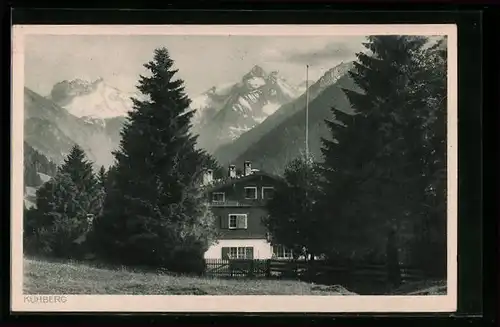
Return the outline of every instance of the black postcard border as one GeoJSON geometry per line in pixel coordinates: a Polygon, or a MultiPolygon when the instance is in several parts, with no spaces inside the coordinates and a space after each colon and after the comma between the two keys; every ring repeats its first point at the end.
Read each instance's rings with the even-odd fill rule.
{"type": "MultiPolygon", "coordinates": [[[[182,313],[165,314],[149,313],[69,314],[53,313],[35,314],[10,312],[10,269],[2,269],[2,316],[13,322],[56,322],[60,316],[66,322],[199,322],[203,321],[225,323],[243,322],[252,323],[277,323],[283,321],[290,323],[357,323],[364,324],[401,322],[418,324],[458,321],[466,322],[462,318],[480,317],[484,314],[493,317],[494,303],[484,294],[497,291],[490,282],[483,281],[483,266],[498,260],[492,255],[484,261],[483,244],[493,245],[494,229],[482,222],[482,128],[482,32],[482,17],[480,9],[470,7],[460,10],[455,6],[448,11],[432,9],[422,10],[423,6],[413,6],[413,11],[401,11],[401,5],[377,6],[378,11],[350,7],[351,11],[346,11],[346,6],[341,6],[342,11],[332,10],[332,6],[293,6],[294,11],[277,4],[268,6],[248,6],[240,3],[207,10],[189,10],[179,7],[165,11],[157,9],[144,10],[82,9],[75,10],[37,9],[16,9],[12,11],[13,24],[218,24],[400,24],[404,23],[427,24],[456,23],[458,27],[459,93],[459,230],[458,309],[456,313],[438,314],[337,314],[294,313],[256,314],[243,313],[233,314],[220,313],[206,314],[182,313]]],[[[10,229],[10,215],[4,214],[1,231],[3,267],[10,267],[10,241],[7,234],[10,229]]],[[[10,106],[10,80],[10,58],[2,58],[4,63],[3,86],[2,91],[4,104],[10,106]]],[[[2,140],[3,150],[10,150],[10,126],[5,126],[2,140]]],[[[10,174],[3,177],[4,194],[10,194],[10,174]]],[[[9,31],[3,31],[3,45],[10,48],[9,31]]],[[[3,196],[2,208],[10,208],[10,198],[3,196]]],[[[10,122],[9,110],[3,110],[3,122],[10,122]]],[[[2,166],[4,172],[11,172],[4,159],[2,166]]],[[[488,218],[495,223],[495,216],[488,218]]],[[[492,271],[492,265],[484,271],[492,271]]]]}

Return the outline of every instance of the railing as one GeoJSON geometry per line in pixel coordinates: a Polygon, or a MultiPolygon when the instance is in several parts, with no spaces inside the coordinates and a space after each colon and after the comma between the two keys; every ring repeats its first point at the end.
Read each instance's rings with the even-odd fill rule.
{"type": "MultiPolygon", "coordinates": [[[[388,269],[385,264],[366,264],[336,265],[320,260],[309,262],[302,260],[287,260],[279,259],[255,260],[241,259],[205,259],[206,267],[205,272],[206,276],[233,278],[239,277],[262,278],[275,278],[308,279],[315,280],[320,282],[342,284],[346,285],[362,281],[363,283],[385,285],[389,282],[388,269]]],[[[410,282],[423,280],[425,276],[420,270],[407,266],[400,266],[400,276],[401,282],[410,282]]]]}
{"type": "Polygon", "coordinates": [[[271,260],[258,260],[236,259],[205,259],[206,267],[205,274],[209,276],[220,277],[270,277],[269,273],[271,270],[269,264],[271,260]]]}

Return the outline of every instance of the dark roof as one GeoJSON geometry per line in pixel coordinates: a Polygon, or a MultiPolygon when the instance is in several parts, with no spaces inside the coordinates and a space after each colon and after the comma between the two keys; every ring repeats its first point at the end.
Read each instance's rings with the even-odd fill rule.
{"type": "Polygon", "coordinates": [[[233,184],[251,180],[256,177],[265,176],[273,179],[279,182],[284,182],[284,179],[280,176],[272,174],[267,173],[262,171],[256,171],[251,174],[244,176],[238,176],[234,178],[230,178],[228,177],[222,180],[216,182],[212,184],[204,186],[204,191],[207,192],[213,191],[233,184]]]}

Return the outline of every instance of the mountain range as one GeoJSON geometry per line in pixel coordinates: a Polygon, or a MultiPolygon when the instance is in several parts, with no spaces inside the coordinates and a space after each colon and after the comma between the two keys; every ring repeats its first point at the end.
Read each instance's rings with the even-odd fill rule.
{"type": "MultiPolygon", "coordinates": [[[[305,108],[305,82],[297,86],[290,85],[276,72],[267,73],[259,66],[255,66],[237,82],[215,87],[192,99],[191,108],[196,110],[193,120],[193,133],[199,134],[198,145],[214,155],[223,166],[231,163],[240,164],[246,160],[251,160],[256,168],[277,172],[281,171],[287,161],[298,154],[303,148],[305,108]]],[[[54,85],[50,94],[44,97],[28,88],[24,89],[25,112],[24,116],[25,143],[52,162],[60,164],[75,143],[80,145],[95,165],[108,167],[115,161],[111,152],[119,147],[120,132],[132,105],[131,97],[141,98],[140,95],[123,92],[101,79],[90,81],[76,79],[71,81],[63,81],[54,85]]],[[[319,154],[319,138],[327,134],[322,120],[330,116],[330,107],[334,105],[341,110],[349,112],[349,104],[340,88],[355,88],[347,73],[353,63],[343,63],[327,71],[318,81],[308,81],[309,91],[310,148],[313,154],[319,154]]]]}
{"type": "MultiPolygon", "coordinates": [[[[305,106],[284,121],[278,124],[271,130],[254,143],[248,147],[232,162],[237,165],[242,165],[245,160],[251,160],[253,167],[276,174],[282,174],[287,163],[296,158],[305,151],[305,106]]],[[[321,138],[331,139],[330,132],[325,124],[325,120],[335,121],[335,117],[331,110],[333,108],[348,114],[353,113],[350,103],[342,89],[348,89],[359,92],[360,90],[351,78],[347,75],[343,75],[337,82],[329,86],[309,103],[309,154],[318,162],[322,162],[321,143],[321,138]]]]}
{"type": "MultiPolygon", "coordinates": [[[[306,94],[302,94],[301,96],[290,102],[285,104],[279,108],[263,122],[247,132],[242,134],[239,138],[232,142],[221,146],[214,152],[214,156],[222,164],[232,163],[234,161],[251,160],[257,163],[263,163],[263,159],[258,157],[259,151],[255,148],[261,146],[267,148],[276,142],[272,139],[266,139],[267,135],[274,131],[274,135],[286,135],[283,133],[290,133],[288,127],[296,124],[293,119],[297,119],[302,121],[302,125],[297,126],[297,128],[303,125],[305,118],[306,94]],[[267,140],[268,144],[260,143],[263,139],[267,140]],[[240,159],[246,155],[247,159],[240,159]]],[[[326,72],[320,79],[313,83],[309,83],[310,118],[310,124],[314,124],[316,106],[322,105],[326,108],[318,108],[321,112],[327,111],[336,102],[341,103],[344,99],[344,94],[338,91],[342,87],[350,88],[353,84],[347,76],[347,72],[352,68],[353,62],[348,62],[339,64],[326,72]],[[322,94],[322,101],[313,101],[322,94]]],[[[293,139],[289,139],[290,144],[297,141],[297,137],[299,138],[304,137],[299,133],[295,133],[293,139]]],[[[342,103],[339,109],[349,111],[345,104],[342,103]]],[[[297,150],[291,152],[298,154],[297,150]]],[[[277,156],[281,151],[276,151],[277,156]]]]}
{"type": "Polygon", "coordinates": [[[132,97],[139,98],[139,93],[130,93],[124,92],[106,83],[102,77],[94,81],[86,81],[81,79],[69,80],[65,80],[54,85],[48,98],[58,105],[64,108],[71,114],[80,118],[84,117],[95,119],[102,119],[126,116],[133,106],[132,97]]]}
{"type": "Polygon", "coordinates": [[[26,143],[56,164],[60,164],[64,159],[74,144],[80,145],[85,151],[89,159],[93,161],[98,166],[102,165],[107,167],[111,165],[114,159],[111,152],[117,148],[120,138],[120,131],[125,120],[123,116],[108,118],[77,117],[56,103],[48,97],[44,97],[25,87],[24,92],[24,139],[26,143]]]}
{"type": "Polygon", "coordinates": [[[300,89],[290,84],[275,71],[268,73],[257,64],[237,83],[212,88],[193,100],[191,107],[197,111],[193,124],[195,133],[199,135],[198,146],[210,152],[214,151],[220,146],[233,141],[262,122],[284,104],[289,103],[300,95],[300,89]]]}

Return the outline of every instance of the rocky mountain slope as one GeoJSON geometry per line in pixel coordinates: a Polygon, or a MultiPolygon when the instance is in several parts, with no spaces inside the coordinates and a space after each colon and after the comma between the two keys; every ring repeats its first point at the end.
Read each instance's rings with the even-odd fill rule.
{"type": "Polygon", "coordinates": [[[50,99],[44,97],[25,87],[24,92],[24,128],[25,142],[52,161],[57,164],[61,162],[74,144],[80,145],[85,151],[89,159],[95,162],[97,166],[103,165],[107,167],[114,161],[111,152],[117,147],[120,138],[119,134],[125,118],[120,116],[106,119],[84,117],[80,118],[73,115],[50,99]]]}
{"type": "MultiPolygon", "coordinates": [[[[272,173],[281,174],[287,163],[296,157],[305,150],[305,106],[303,105],[301,109],[278,124],[254,143],[244,149],[232,163],[240,165],[246,160],[252,161],[253,167],[267,171],[272,173]]],[[[318,161],[322,161],[321,146],[322,148],[321,139],[323,137],[330,139],[330,133],[324,122],[325,119],[335,119],[331,111],[332,106],[341,111],[348,113],[353,113],[348,99],[342,90],[344,88],[359,91],[359,89],[348,75],[343,74],[336,82],[325,89],[312,100],[309,105],[309,146],[310,154],[318,161]]]]}
{"type": "Polygon", "coordinates": [[[301,94],[305,92],[308,86],[312,86],[315,82],[314,80],[308,80],[310,81],[305,81],[299,84],[297,87],[301,94]]]}
{"type": "MultiPolygon", "coordinates": [[[[220,163],[227,164],[233,161],[241,155],[254,144],[255,144],[267,134],[278,127],[283,122],[297,113],[304,110],[306,102],[306,95],[302,94],[301,96],[290,102],[283,105],[260,124],[256,126],[252,129],[242,134],[233,142],[221,146],[213,153],[220,163]]],[[[352,67],[352,62],[339,64],[325,73],[318,81],[309,84],[309,98],[311,102],[330,86],[338,82],[342,77],[346,75],[348,70],[352,67]]]]}
{"type": "Polygon", "coordinates": [[[277,110],[282,105],[290,102],[300,95],[299,90],[285,81],[277,72],[266,73],[260,66],[254,66],[248,73],[244,75],[239,83],[211,89],[200,96],[193,99],[192,108],[198,110],[193,124],[195,133],[200,135],[198,145],[210,152],[214,151],[218,146],[235,140],[242,134],[258,125],[277,110]]]}

